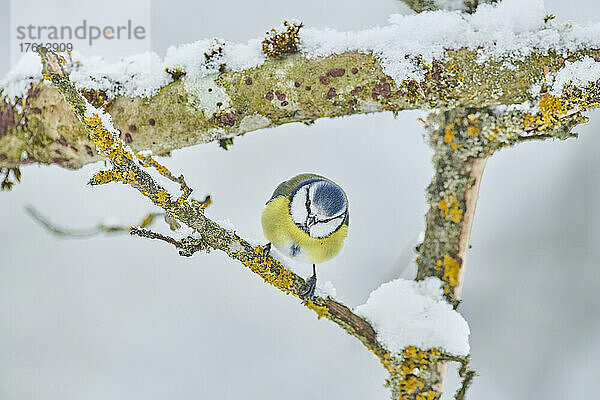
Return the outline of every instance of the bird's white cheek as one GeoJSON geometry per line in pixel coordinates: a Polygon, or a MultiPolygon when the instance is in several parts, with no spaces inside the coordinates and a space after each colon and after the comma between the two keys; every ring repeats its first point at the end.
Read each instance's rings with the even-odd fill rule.
{"type": "Polygon", "coordinates": [[[337,219],[324,223],[318,223],[312,226],[309,231],[310,236],[315,237],[325,237],[331,235],[339,226],[341,222],[337,219]]]}
{"type": "Polygon", "coordinates": [[[307,213],[305,201],[305,197],[298,193],[292,200],[290,206],[290,211],[292,219],[295,223],[301,224],[305,222],[307,218],[308,214],[307,213]]]}

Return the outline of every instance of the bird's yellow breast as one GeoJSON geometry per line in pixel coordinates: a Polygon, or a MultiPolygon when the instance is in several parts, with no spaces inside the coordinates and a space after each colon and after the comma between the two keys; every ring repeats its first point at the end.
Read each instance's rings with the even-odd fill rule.
{"type": "Polygon", "coordinates": [[[261,219],[264,235],[278,250],[286,255],[299,260],[314,264],[321,263],[330,259],[339,253],[347,236],[348,228],[345,224],[329,236],[321,238],[313,238],[295,224],[290,215],[289,208],[290,202],[288,198],[281,196],[270,201],[264,208],[261,219]]]}

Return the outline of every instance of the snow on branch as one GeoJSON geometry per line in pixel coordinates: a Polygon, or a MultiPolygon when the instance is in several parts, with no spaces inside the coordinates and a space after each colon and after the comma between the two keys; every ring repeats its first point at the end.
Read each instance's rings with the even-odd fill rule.
{"type": "MultiPolygon", "coordinates": [[[[528,118],[523,112],[522,129],[537,129],[557,122],[556,115],[545,115],[545,107],[550,106],[554,114],[580,114],[598,103],[598,79],[584,82],[578,79],[600,62],[600,24],[585,26],[571,25],[547,18],[539,1],[525,2],[507,0],[497,5],[481,4],[474,14],[439,11],[406,16],[391,15],[388,25],[355,32],[343,32],[305,27],[298,21],[290,21],[270,32],[267,38],[234,43],[219,39],[205,40],[169,49],[164,60],[151,52],[130,57],[112,65],[99,58],[71,54],[66,66],[78,91],[96,107],[109,112],[124,141],[136,151],[147,150],[160,154],[194,144],[215,141],[226,147],[235,136],[264,128],[295,122],[309,123],[319,118],[375,112],[457,107],[481,108],[498,105],[529,105],[528,118]],[[569,85],[577,91],[575,99],[569,85]]],[[[56,89],[43,83],[38,58],[22,59],[0,84],[0,167],[7,168],[33,163],[49,163],[75,169],[99,159],[93,145],[56,89]]]]}
{"type": "Polygon", "coordinates": [[[438,278],[429,277],[421,281],[410,281],[402,279],[398,279],[385,283],[371,293],[366,303],[357,307],[356,312],[372,323],[378,333],[378,338],[391,352],[398,353],[412,344],[422,349],[439,348],[450,354],[465,356],[469,355],[469,327],[463,317],[453,309],[443,296],[442,283],[438,278]]]}

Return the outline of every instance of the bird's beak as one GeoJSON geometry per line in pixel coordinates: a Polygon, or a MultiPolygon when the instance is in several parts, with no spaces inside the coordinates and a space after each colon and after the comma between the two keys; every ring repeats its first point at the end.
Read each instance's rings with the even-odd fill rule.
{"type": "Polygon", "coordinates": [[[309,228],[316,223],[316,220],[314,216],[311,216],[309,215],[306,222],[306,226],[309,228]]]}

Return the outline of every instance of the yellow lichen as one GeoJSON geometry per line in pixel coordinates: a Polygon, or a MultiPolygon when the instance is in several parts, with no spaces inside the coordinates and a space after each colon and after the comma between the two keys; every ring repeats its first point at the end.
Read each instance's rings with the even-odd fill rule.
{"type": "Polygon", "coordinates": [[[284,21],[283,25],[286,29],[282,32],[278,32],[275,28],[268,32],[267,33],[268,37],[263,40],[262,47],[264,54],[268,56],[268,57],[279,58],[286,54],[294,53],[298,51],[298,47],[300,43],[299,31],[303,27],[303,23],[284,21]]]}
{"type": "Polygon", "coordinates": [[[524,126],[526,131],[537,131],[552,130],[560,126],[565,118],[573,118],[578,122],[584,122],[584,118],[578,115],[581,112],[600,105],[599,97],[600,85],[596,82],[592,82],[585,88],[579,88],[573,85],[564,88],[560,97],[553,96],[548,93],[543,94],[538,103],[540,111],[536,114],[525,113],[524,118],[524,126]]]}
{"type": "Polygon", "coordinates": [[[159,189],[156,193],[156,202],[161,206],[164,208],[168,203],[170,199],[170,195],[167,191],[163,189],[159,189]]]}
{"type": "Polygon", "coordinates": [[[456,196],[452,195],[450,197],[450,202],[444,199],[440,200],[438,203],[438,208],[444,216],[446,220],[450,220],[453,222],[459,222],[462,218],[463,210],[459,208],[459,204],[456,196]]]}
{"type": "Polygon", "coordinates": [[[255,256],[246,260],[242,260],[243,264],[251,269],[255,273],[261,276],[264,281],[276,287],[286,293],[286,294],[293,293],[294,278],[294,274],[280,264],[273,258],[271,256],[265,257],[263,249],[259,246],[254,249],[255,256]]]}
{"type": "Polygon", "coordinates": [[[527,113],[525,115],[525,128],[530,129],[543,130],[552,129],[558,125],[561,117],[567,113],[563,103],[559,98],[546,93],[540,98],[539,105],[540,112],[534,115],[527,113]]]}
{"type": "Polygon", "coordinates": [[[439,360],[441,352],[437,349],[422,350],[414,346],[408,346],[402,351],[401,363],[396,369],[396,376],[398,379],[397,383],[400,396],[401,399],[408,398],[415,398],[411,396],[419,395],[424,396],[419,398],[429,400],[432,392],[437,395],[433,388],[425,388],[424,378],[428,375],[422,375],[421,371],[425,372],[432,368],[439,360]]]}
{"type": "MultiPolygon", "coordinates": [[[[454,288],[458,283],[459,279],[460,265],[456,259],[447,254],[444,255],[443,264],[444,267],[443,280],[449,283],[454,288]]],[[[439,263],[441,260],[438,260],[439,263]]]]}
{"type": "Polygon", "coordinates": [[[413,393],[423,388],[424,387],[424,383],[420,380],[413,376],[409,376],[404,379],[400,382],[400,387],[401,391],[407,394],[413,393]]]}
{"type": "Polygon", "coordinates": [[[190,200],[192,204],[199,211],[203,213],[207,207],[211,204],[212,204],[212,199],[210,195],[207,195],[203,201],[199,201],[192,198],[190,200]]]}
{"type": "Polygon", "coordinates": [[[438,394],[436,391],[430,390],[425,392],[417,394],[416,399],[417,400],[433,400],[436,396],[438,394]]]}
{"type": "Polygon", "coordinates": [[[469,125],[468,127],[467,125],[467,130],[468,136],[475,136],[479,133],[479,129],[473,126],[469,125]]]}
{"type": "Polygon", "coordinates": [[[444,131],[445,133],[444,138],[444,142],[446,143],[450,143],[454,139],[456,132],[454,129],[454,123],[451,123],[446,126],[444,131]]]}
{"type": "Polygon", "coordinates": [[[327,306],[321,306],[314,303],[310,300],[308,300],[305,304],[308,308],[316,312],[317,314],[318,319],[328,315],[329,309],[327,306]]]}
{"type": "Polygon", "coordinates": [[[105,91],[97,89],[81,89],[80,91],[85,98],[94,106],[97,108],[101,108],[105,110],[109,109],[114,103],[115,99],[108,96],[105,91]]]}

